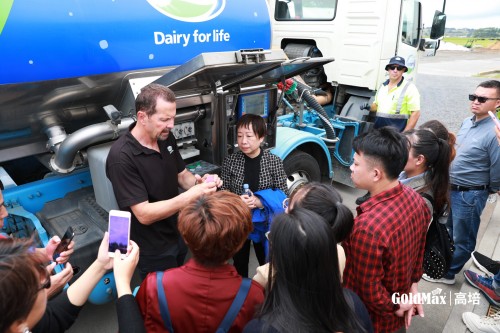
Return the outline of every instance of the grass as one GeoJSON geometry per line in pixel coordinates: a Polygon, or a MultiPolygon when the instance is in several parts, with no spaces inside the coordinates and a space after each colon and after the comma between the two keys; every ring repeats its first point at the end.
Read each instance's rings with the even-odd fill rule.
{"type": "Polygon", "coordinates": [[[464,37],[445,37],[444,40],[445,42],[449,42],[457,45],[470,47],[470,44],[473,39],[472,46],[473,47],[482,47],[487,48],[491,46],[496,42],[499,40],[497,39],[485,39],[481,38],[476,39],[464,37]]]}

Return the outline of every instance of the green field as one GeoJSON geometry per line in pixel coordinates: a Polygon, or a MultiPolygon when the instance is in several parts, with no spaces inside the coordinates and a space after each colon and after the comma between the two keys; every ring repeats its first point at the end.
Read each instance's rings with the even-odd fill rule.
{"type": "Polygon", "coordinates": [[[455,37],[444,37],[443,41],[452,43],[458,45],[469,47],[481,47],[488,48],[492,46],[496,42],[500,40],[500,39],[489,39],[477,38],[455,37]]]}

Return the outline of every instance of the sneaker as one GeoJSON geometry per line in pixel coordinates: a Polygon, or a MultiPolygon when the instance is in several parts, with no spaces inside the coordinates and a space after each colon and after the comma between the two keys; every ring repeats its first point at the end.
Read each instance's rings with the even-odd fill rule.
{"type": "Polygon", "coordinates": [[[366,194],[362,196],[357,198],[355,201],[356,205],[360,205],[367,201],[371,196],[370,192],[367,192],[366,194]]]}
{"type": "Polygon", "coordinates": [[[466,325],[469,330],[473,333],[500,333],[500,313],[495,314],[493,317],[484,316],[482,317],[478,315],[471,312],[464,312],[462,316],[463,321],[466,325]]]}
{"type": "Polygon", "coordinates": [[[475,264],[481,271],[485,272],[488,276],[492,277],[498,273],[500,269],[500,263],[497,261],[493,260],[486,256],[476,251],[475,251],[473,252],[472,252],[471,256],[475,264]]]}
{"type": "Polygon", "coordinates": [[[451,285],[455,284],[455,278],[450,279],[444,278],[436,279],[432,278],[425,274],[423,274],[422,277],[425,280],[429,282],[436,283],[441,283],[449,285],[451,285]]]}
{"type": "Polygon", "coordinates": [[[493,282],[492,278],[481,276],[469,270],[464,271],[464,275],[468,282],[474,287],[480,290],[486,297],[491,304],[498,306],[500,306],[500,297],[496,294],[492,284],[493,282]]]}

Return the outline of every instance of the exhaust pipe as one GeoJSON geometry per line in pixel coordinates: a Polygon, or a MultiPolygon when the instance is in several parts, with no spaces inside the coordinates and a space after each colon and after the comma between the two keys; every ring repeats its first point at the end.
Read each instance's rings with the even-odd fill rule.
{"type": "MultiPolygon", "coordinates": [[[[55,172],[62,173],[68,173],[74,170],[76,166],[76,154],[82,149],[95,144],[116,139],[129,128],[129,126],[136,120],[133,118],[123,118],[119,124],[113,124],[112,120],[102,123],[94,124],[83,128],[67,136],[62,142],[57,144],[54,148],[55,153],[50,160],[50,166],[55,172]]],[[[49,142],[53,139],[49,136],[49,142]]],[[[60,128],[58,131],[54,131],[60,133],[60,128]]],[[[51,133],[51,131],[47,131],[47,133],[51,133]]]]}

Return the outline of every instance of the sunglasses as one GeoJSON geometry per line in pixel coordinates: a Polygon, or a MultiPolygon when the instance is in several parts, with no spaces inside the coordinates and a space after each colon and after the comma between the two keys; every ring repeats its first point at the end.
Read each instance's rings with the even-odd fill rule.
{"type": "Polygon", "coordinates": [[[397,69],[398,71],[402,71],[406,68],[405,67],[394,65],[390,66],[388,66],[388,70],[392,70],[397,69]]]}
{"type": "Polygon", "coordinates": [[[480,103],[484,103],[489,100],[496,100],[500,99],[500,98],[490,98],[486,97],[478,96],[474,94],[469,94],[468,97],[469,97],[469,101],[475,101],[477,99],[478,102],[480,103]]]}

